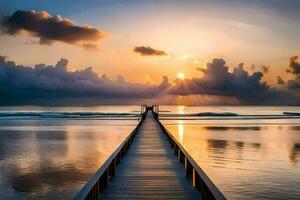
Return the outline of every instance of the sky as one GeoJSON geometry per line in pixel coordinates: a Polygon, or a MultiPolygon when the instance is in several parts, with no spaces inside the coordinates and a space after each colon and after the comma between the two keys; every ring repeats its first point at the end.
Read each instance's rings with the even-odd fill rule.
{"type": "Polygon", "coordinates": [[[177,104],[268,104],[273,105],[297,104],[300,94],[300,67],[297,56],[300,51],[299,27],[300,13],[300,2],[296,0],[218,0],[202,1],[190,0],[182,1],[168,0],[152,1],[130,0],[80,0],[75,2],[70,0],[1,0],[0,5],[1,32],[0,37],[0,82],[5,85],[0,87],[2,105],[10,102],[32,104],[44,102],[73,102],[76,96],[78,103],[124,103],[151,102],[177,104]],[[69,91],[68,101],[61,100],[65,90],[69,91]],[[22,95],[26,97],[26,101],[19,99],[22,95]],[[283,101],[283,97],[288,97],[288,101],[283,101]],[[133,87],[136,91],[132,95],[133,87]],[[20,72],[27,71],[26,75],[20,72]]]}

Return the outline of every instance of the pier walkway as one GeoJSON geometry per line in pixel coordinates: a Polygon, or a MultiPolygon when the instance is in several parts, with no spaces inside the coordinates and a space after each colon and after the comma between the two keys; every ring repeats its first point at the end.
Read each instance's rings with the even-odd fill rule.
{"type": "Polygon", "coordinates": [[[170,145],[157,120],[153,117],[151,112],[149,112],[141,126],[137,132],[134,141],[131,146],[126,155],[118,167],[115,175],[100,195],[100,199],[200,199],[200,193],[192,185],[191,179],[187,178],[185,173],[184,166],[178,162],[178,158],[171,149],[170,145]]]}
{"type": "Polygon", "coordinates": [[[137,126],[119,146],[75,196],[73,200],[126,199],[190,199],[213,200],[226,200],[225,196],[222,194],[197,163],[186,150],[158,120],[159,114],[159,105],[149,106],[143,105],[141,108],[141,117],[137,126]]]}

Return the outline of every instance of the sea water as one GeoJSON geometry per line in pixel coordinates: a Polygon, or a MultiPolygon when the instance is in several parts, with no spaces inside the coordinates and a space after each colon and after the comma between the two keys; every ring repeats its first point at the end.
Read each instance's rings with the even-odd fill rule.
{"type": "Polygon", "coordinates": [[[285,115],[283,112],[296,112],[300,113],[300,107],[204,107],[182,106],[175,107],[163,106],[160,109],[170,114],[160,118],[165,118],[162,122],[170,132],[184,147],[225,196],[229,199],[234,199],[238,200],[245,199],[300,199],[300,116],[285,115]]]}
{"type": "Polygon", "coordinates": [[[71,199],[131,132],[136,126],[138,122],[139,106],[107,106],[85,107],[36,107],[29,106],[25,107],[6,107],[0,108],[0,199],[71,199]]]}
{"type": "MultiPolygon", "coordinates": [[[[19,107],[0,107],[0,199],[71,199],[137,125],[140,111],[140,106],[47,107],[23,106],[19,107]]],[[[215,184],[228,199],[300,199],[300,117],[296,115],[287,115],[282,112],[300,112],[300,107],[247,107],[235,106],[231,107],[215,106],[211,107],[191,106],[160,106],[160,119],[167,128],[186,149],[215,184]]]]}

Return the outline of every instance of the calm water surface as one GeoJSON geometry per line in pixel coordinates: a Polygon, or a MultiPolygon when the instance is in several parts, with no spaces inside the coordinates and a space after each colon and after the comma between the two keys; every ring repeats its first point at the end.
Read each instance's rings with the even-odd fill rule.
{"type": "MultiPolygon", "coordinates": [[[[0,107],[0,199],[69,199],[73,197],[138,123],[139,106],[106,106],[84,107],[38,107],[27,106],[23,107],[0,107]]],[[[300,112],[300,107],[230,107],[160,106],[162,121],[170,131],[184,146],[225,195],[229,199],[300,199],[300,121],[299,116],[285,116],[283,112],[300,112]],[[234,113],[238,116],[213,116],[213,113],[234,113]],[[192,116],[188,115],[202,113],[203,116],[192,116]]]]}
{"type": "Polygon", "coordinates": [[[300,112],[300,107],[186,107],[183,106],[179,107],[161,107],[161,110],[170,111],[173,113],[185,114],[203,112],[233,112],[242,115],[254,115],[248,119],[236,119],[233,117],[226,117],[226,120],[208,120],[203,117],[199,119],[188,120],[184,119],[162,120],[167,128],[186,149],[228,199],[300,199],[300,119],[294,118],[290,119],[283,116],[276,119],[257,119],[256,115],[282,115],[283,111],[296,112],[300,112]]]}
{"type": "MultiPolygon", "coordinates": [[[[57,118],[50,117],[50,118],[37,119],[29,115],[23,121],[21,116],[8,119],[4,117],[0,117],[0,199],[71,199],[80,189],[117,147],[129,134],[135,127],[137,123],[137,119],[99,120],[80,118],[71,119],[57,118]]],[[[15,112],[104,112],[110,113],[121,112],[132,112],[140,107],[114,107],[78,108],[64,107],[66,108],[56,107],[44,108],[38,107],[33,107],[3,108],[0,113],[15,112]]]]}

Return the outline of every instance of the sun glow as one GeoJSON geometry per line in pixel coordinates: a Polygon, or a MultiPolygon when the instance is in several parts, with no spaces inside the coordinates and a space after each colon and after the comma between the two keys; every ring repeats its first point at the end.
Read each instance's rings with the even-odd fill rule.
{"type": "Polygon", "coordinates": [[[179,72],[178,71],[177,76],[180,80],[184,80],[185,78],[185,74],[183,72],[179,72]]]}

